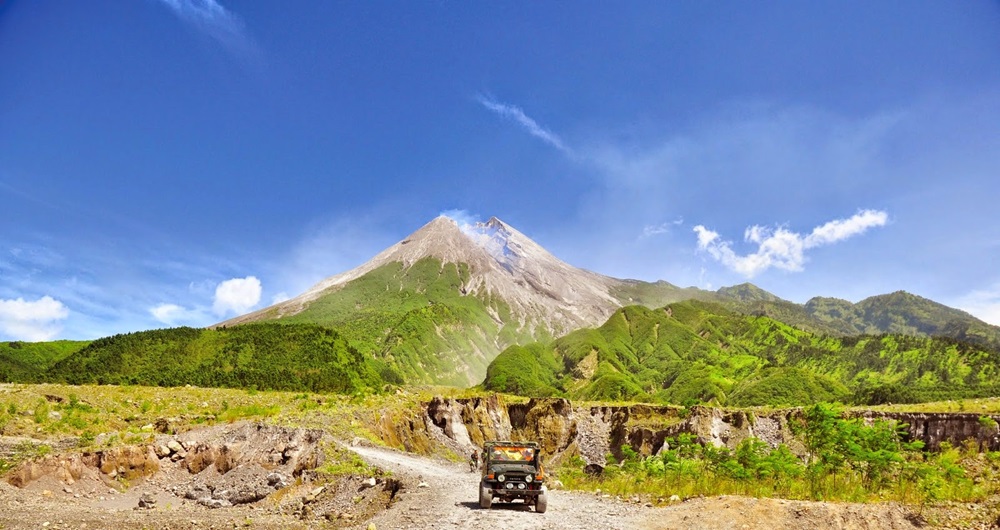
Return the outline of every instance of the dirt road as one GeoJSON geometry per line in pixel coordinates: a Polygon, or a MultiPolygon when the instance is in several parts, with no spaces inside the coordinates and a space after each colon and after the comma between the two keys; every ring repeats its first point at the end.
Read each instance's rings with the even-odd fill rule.
{"type": "MultiPolygon", "coordinates": [[[[427,528],[446,529],[483,528],[569,530],[599,529],[660,530],[674,529],[731,530],[820,529],[866,530],[883,529],[915,529],[912,514],[907,508],[890,504],[869,504],[865,505],[747,498],[733,496],[698,499],[658,508],[595,494],[557,490],[549,492],[548,509],[543,515],[521,505],[496,505],[491,509],[481,509],[478,504],[478,474],[469,472],[466,465],[421,457],[380,448],[354,447],[355,451],[370,463],[391,471],[406,484],[398,502],[369,521],[377,528],[427,528]]],[[[367,522],[357,528],[366,528],[367,522]]]]}
{"type": "Polygon", "coordinates": [[[642,519],[648,509],[609,498],[600,498],[591,494],[563,491],[549,491],[548,511],[543,514],[536,513],[529,507],[517,504],[511,505],[496,504],[490,509],[480,509],[478,502],[479,475],[469,471],[468,466],[439,460],[434,460],[379,448],[355,447],[355,451],[370,463],[391,471],[408,485],[399,502],[372,519],[377,528],[499,528],[514,530],[543,529],[581,530],[598,529],[643,529],[642,519]]]}

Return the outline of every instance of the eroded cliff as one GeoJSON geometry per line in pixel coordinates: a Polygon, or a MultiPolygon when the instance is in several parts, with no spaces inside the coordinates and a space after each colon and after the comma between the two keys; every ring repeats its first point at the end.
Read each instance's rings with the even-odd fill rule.
{"type": "MultiPolygon", "coordinates": [[[[688,432],[701,443],[734,448],[744,439],[755,436],[773,447],[784,444],[797,454],[804,454],[806,448],[791,428],[803,417],[803,409],[778,410],[761,413],[705,407],[685,408],[653,405],[581,406],[560,398],[532,399],[526,402],[508,402],[500,395],[467,399],[435,398],[425,404],[425,424],[417,429],[426,432],[426,438],[438,440],[459,454],[465,454],[489,439],[527,439],[539,441],[551,464],[578,454],[587,464],[605,465],[609,453],[617,459],[622,459],[621,446],[626,445],[643,455],[655,454],[663,449],[666,440],[688,432]]],[[[870,421],[881,419],[904,423],[909,439],[923,441],[927,450],[938,451],[943,441],[957,447],[968,441],[982,450],[1000,450],[1000,435],[995,423],[1000,417],[960,413],[893,413],[864,411],[848,413],[852,417],[860,417],[870,421]]]]}

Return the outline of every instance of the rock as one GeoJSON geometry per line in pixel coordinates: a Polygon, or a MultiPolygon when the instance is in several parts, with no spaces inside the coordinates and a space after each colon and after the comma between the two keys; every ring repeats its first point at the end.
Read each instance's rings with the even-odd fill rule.
{"type": "Polygon", "coordinates": [[[216,508],[231,507],[232,504],[224,500],[207,497],[203,497],[196,502],[202,505],[211,508],[216,508]]]}
{"type": "Polygon", "coordinates": [[[674,494],[669,497],[669,502],[673,503],[674,502],[679,502],[681,499],[678,495],[674,494]]]}
{"type": "Polygon", "coordinates": [[[425,488],[429,487],[428,483],[422,481],[418,483],[418,488],[425,488]]]}
{"type": "Polygon", "coordinates": [[[172,453],[178,453],[184,451],[184,449],[180,442],[176,440],[171,440],[167,443],[167,447],[172,453]]]}
{"type": "Polygon", "coordinates": [[[288,480],[285,476],[280,473],[276,472],[271,472],[267,477],[267,481],[268,485],[276,489],[286,488],[289,485],[288,480]]]}
{"type": "Polygon", "coordinates": [[[377,483],[376,478],[372,477],[371,477],[363,481],[361,485],[360,490],[362,490],[374,487],[377,483]]]}
{"type": "Polygon", "coordinates": [[[146,492],[141,495],[138,504],[139,508],[147,509],[151,509],[155,508],[156,500],[152,493],[146,492]]]}
{"type": "Polygon", "coordinates": [[[168,434],[171,430],[170,421],[164,418],[159,418],[155,423],[154,427],[156,432],[163,434],[168,434]]]}
{"type": "Polygon", "coordinates": [[[172,452],[167,445],[160,444],[155,447],[155,451],[156,455],[160,458],[164,458],[170,456],[172,452]]]}

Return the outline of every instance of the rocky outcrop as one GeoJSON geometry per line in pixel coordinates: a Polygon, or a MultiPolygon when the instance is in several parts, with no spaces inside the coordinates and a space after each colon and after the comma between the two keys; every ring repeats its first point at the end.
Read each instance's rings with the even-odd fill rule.
{"type": "Polygon", "coordinates": [[[880,419],[894,421],[905,426],[909,440],[922,441],[926,450],[936,451],[940,449],[942,443],[946,442],[955,447],[968,443],[974,443],[980,451],[1000,451],[1000,430],[998,426],[1000,415],[982,415],[967,413],[888,413],[867,411],[854,415],[870,420],[880,419]]]}
{"type": "Polygon", "coordinates": [[[191,431],[180,436],[165,438],[151,444],[112,447],[98,451],[50,456],[22,463],[7,476],[8,483],[21,488],[47,475],[69,485],[89,474],[109,484],[117,478],[131,481],[156,474],[163,466],[176,466],[195,476],[189,483],[176,486],[172,491],[177,495],[194,499],[215,507],[254,502],[289,484],[292,478],[321,465],[325,454],[320,443],[324,433],[320,430],[290,429],[262,424],[243,423],[205,430],[191,431]]]}
{"type": "MultiPolygon", "coordinates": [[[[569,400],[558,398],[532,399],[527,402],[507,403],[502,397],[495,395],[485,398],[460,399],[436,398],[426,404],[428,437],[442,439],[446,445],[463,454],[491,439],[521,439],[538,441],[550,462],[577,455],[590,465],[603,466],[609,454],[619,460],[623,457],[621,449],[625,444],[639,454],[652,455],[666,449],[668,441],[682,433],[690,434],[701,444],[733,448],[747,438],[754,437],[774,447],[785,444],[796,454],[805,454],[805,446],[792,432],[790,425],[801,419],[802,409],[772,411],[764,414],[707,407],[684,408],[646,405],[576,407],[569,400]]],[[[923,441],[926,450],[937,451],[944,441],[956,446],[971,442],[981,450],[1000,450],[1000,433],[996,423],[1000,417],[989,417],[972,414],[894,413],[851,413],[870,421],[887,420],[905,424],[909,439],[923,441]]]]}

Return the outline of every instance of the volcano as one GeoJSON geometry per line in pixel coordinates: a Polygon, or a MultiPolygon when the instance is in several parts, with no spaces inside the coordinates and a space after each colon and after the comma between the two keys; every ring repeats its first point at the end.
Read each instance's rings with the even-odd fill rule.
{"type": "Polygon", "coordinates": [[[340,329],[359,350],[388,360],[409,381],[469,385],[481,381],[487,365],[505,346],[550,338],[581,327],[598,325],[629,300],[621,295],[636,283],[612,278],[569,265],[514,228],[495,217],[477,224],[462,224],[442,215],[357,268],[326,278],[295,298],[219,324],[232,325],[261,320],[315,323],[340,329]]]}
{"type": "Polygon", "coordinates": [[[1000,330],[965,313],[907,293],[875,296],[854,304],[843,300],[816,298],[804,304],[791,303],[748,283],[713,291],[678,287],[665,281],[649,282],[613,278],[569,265],[496,216],[483,223],[465,224],[441,215],[357,268],[326,278],[295,298],[218,324],[224,326],[260,321],[316,324],[334,329],[360,352],[386,362],[394,370],[387,378],[412,384],[476,385],[483,380],[488,364],[510,345],[547,341],[579,328],[600,326],[621,307],[635,304],[653,308],[688,299],[716,302],[745,315],[770,316],[812,332],[838,336],[892,332],[919,336],[942,335],[978,344],[1000,351],[1000,330]]]}

